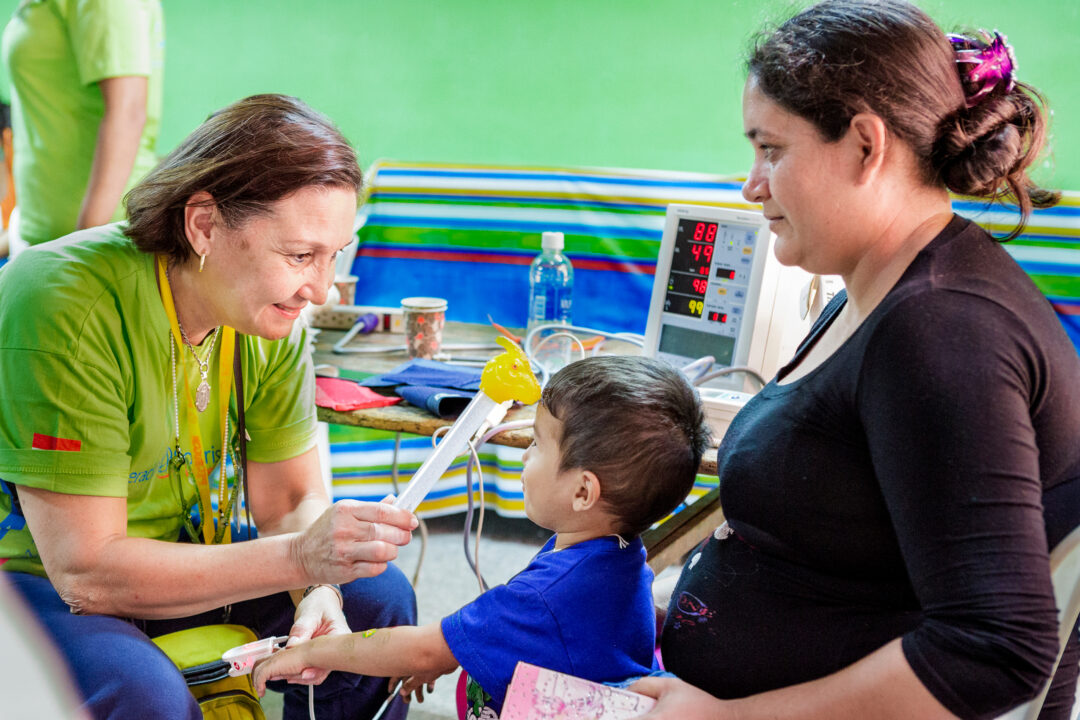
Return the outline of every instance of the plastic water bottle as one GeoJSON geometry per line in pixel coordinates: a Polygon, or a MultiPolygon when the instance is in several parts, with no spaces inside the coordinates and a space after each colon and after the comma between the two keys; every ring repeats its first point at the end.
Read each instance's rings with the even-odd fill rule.
{"type": "Polygon", "coordinates": [[[571,324],[573,277],[573,269],[571,263],[562,252],[564,245],[564,237],[562,232],[544,232],[542,236],[542,252],[531,263],[529,276],[530,286],[528,321],[527,327],[531,330],[536,325],[555,322],[563,324],[571,324]]]}
{"type": "MultiPolygon", "coordinates": [[[[542,236],[542,252],[532,262],[530,268],[530,296],[527,328],[531,330],[538,325],[554,323],[567,325],[571,323],[573,276],[571,263],[562,252],[564,240],[562,232],[544,232],[542,236]]],[[[550,337],[553,331],[542,331],[533,341],[532,359],[541,365],[549,375],[569,363],[572,358],[572,340],[562,336],[550,337]]]]}

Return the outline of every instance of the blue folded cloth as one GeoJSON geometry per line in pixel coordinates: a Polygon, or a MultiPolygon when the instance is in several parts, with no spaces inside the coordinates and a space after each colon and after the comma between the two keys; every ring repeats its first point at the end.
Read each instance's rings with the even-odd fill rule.
{"type": "Polygon", "coordinates": [[[451,388],[404,385],[397,388],[396,392],[411,405],[427,409],[431,413],[441,418],[453,417],[460,414],[474,397],[475,393],[451,388]]]}
{"type": "Polygon", "coordinates": [[[387,387],[400,385],[421,386],[475,391],[479,390],[481,373],[480,369],[463,366],[458,366],[431,360],[413,359],[380,376],[365,379],[362,384],[368,387],[387,387]]]}
{"type": "Polygon", "coordinates": [[[424,359],[413,359],[382,375],[364,379],[361,384],[368,387],[379,388],[394,387],[396,393],[410,404],[427,410],[433,414],[443,418],[459,415],[466,407],[480,387],[481,369],[455,365],[424,359]]]}

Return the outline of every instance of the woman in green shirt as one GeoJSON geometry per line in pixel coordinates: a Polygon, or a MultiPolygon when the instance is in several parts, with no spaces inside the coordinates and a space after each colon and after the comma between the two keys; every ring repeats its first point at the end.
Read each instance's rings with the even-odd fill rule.
{"type": "MultiPolygon", "coordinates": [[[[95,717],[200,717],[180,675],[148,638],[185,627],[227,620],[252,627],[260,637],[289,634],[298,642],[316,635],[415,622],[415,597],[401,573],[389,563],[409,540],[416,517],[386,504],[329,501],[322,481],[315,446],[314,380],[306,329],[296,320],[307,303],[324,303],[339,252],[349,244],[362,176],[352,149],[330,122],[296,99],[267,94],[242,100],[210,117],[133,190],[126,200],[130,223],[94,228],[28,249],[0,273],[0,563],[52,635],[95,717]],[[242,371],[250,510],[260,537],[229,545],[229,519],[236,492],[214,470],[237,444],[237,401],[232,388],[236,356],[242,371]]],[[[321,712],[369,716],[385,698],[385,681],[340,674],[315,696],[321,712]]],[[[286,700],[286,717],[305,715],[306,690],[286,700]]]]}
{"type": "Polygon", "coordinates": [[[11,82],[15,182],[19,207],[18,239],[33,246],[77,230],[123,219],[122,195],[156,165],[156,145],[161,117],[164,52],[164,34],[161,0],[26,0],[20,3],[3,32],[1,55],[11,82]]]}

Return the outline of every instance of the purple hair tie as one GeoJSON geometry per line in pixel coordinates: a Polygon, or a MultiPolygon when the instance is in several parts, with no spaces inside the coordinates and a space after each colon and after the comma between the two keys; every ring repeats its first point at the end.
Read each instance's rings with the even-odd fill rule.
{"type": "Polygon", "coordinates": [[[953,45],[957,64],[963,66],[960,70],[961,78],[965,85],[966,107],[970,109],[981,102],[1004,80],[1006,93],[1011,92],[1016,84],[1015,76],[1017,64],[1013,48],[1007,43],[1007,38],[995,30],[992,37],[984,30],[979,30],[980,37],[971,37],[959,35],[949,35],[948,38],[953,45]],[[973,94],[967,95],[967,87],[979,88],[973,94]]]}

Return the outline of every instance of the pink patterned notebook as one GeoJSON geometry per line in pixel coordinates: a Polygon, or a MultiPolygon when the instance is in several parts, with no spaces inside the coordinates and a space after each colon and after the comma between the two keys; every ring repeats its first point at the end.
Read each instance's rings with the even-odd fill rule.
{"type": "Polygon", "coordinates": [[[655,700],[647,696],[597,683],[522,662],[518,662],[503,705],[500,720],[628,720],[644,714],[655,705],[655,700]]]}

